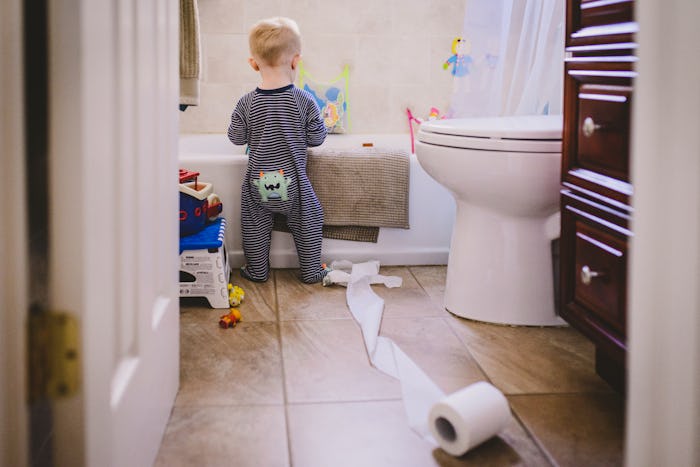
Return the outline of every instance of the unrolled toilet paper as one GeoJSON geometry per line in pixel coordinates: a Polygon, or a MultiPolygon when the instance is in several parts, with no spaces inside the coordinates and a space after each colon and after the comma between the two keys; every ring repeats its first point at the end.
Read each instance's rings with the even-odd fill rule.
{"type": "Polygon", "coordinates": [[[401,287],[401,277],[379,276],[379,261],[354,264],[347,261],[337,261],[332,263],[331,283],[347,286],[346,300],[351,313],[360,326],[369,358],[375,368],[399,380],[409,426],[424,439],[433,444],[437,444],[450,454],[459,456],[498,433],[508,425],[511,415],[507,399],[498,389],[486,382],[475,383],[448,396],[390,339],[379,335],[384,301],[371,290],[370,284],[383,284],[388,287],[401,287]]]}
{"type": "Polygon", "coordinates": [[[443,450],[454,456],[461,456],[469,450],[496,435],[507,427],[511,419],[511,413],[507,399],[498,389],[486,382],[477,382],[458,391],[446,397],[433,405],[429,414],[429,427],[435,439],[443,450]]]}

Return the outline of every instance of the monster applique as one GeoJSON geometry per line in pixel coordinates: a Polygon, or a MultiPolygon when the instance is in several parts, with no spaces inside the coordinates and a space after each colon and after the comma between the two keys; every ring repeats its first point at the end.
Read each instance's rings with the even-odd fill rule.
{"type": "Polygon", "coordinates": [[[261,171],[257,180],[252,180],[252,183],[257,187],[263,202],[267,202],[269,200],[276,200],[287,201],[288,199],[287,187],[291,184],[291,177],[284,177],[284,172],[281,168],[280,170],[266,173],[261,171]]]}

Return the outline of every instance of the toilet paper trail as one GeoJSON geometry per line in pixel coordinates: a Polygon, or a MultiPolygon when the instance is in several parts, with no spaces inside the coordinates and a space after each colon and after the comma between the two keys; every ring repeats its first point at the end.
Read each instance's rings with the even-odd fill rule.
{"type": "Polygon", "coordinates": [[[379,261],[353,264],[347,261],[332,262],[331,282],[347,287],[346,300],[351,313],[360,326],[370,361],[375,368],[399,380],[409,426],[424,439],[434,445],[438,444],[447,452],[453,455],[460,455],[501,431],[510,422],[510,410],[506,398],[493,386],[485,382],[477,383],[448,396],[390,339],[379,335],[384,304],[384,300],[373,292],[370,284],[383,284],[388,287],[401,287],[402,281],[400,277],[379,275],[379,261]]]}

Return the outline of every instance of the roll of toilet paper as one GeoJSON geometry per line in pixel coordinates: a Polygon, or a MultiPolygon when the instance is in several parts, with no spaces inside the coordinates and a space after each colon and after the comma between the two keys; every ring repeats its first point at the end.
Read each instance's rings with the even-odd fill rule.
{"type": "Polygon", "coordinates": [[[477,382],[454,393],[434,404],[429,413],[429,427],[435,439],[443,450],[454,456],[461,456],[474,447],[494,436],[507,427],[511,419],[511,413],[507,399],[497,388],[486,382],[477,382]]]}

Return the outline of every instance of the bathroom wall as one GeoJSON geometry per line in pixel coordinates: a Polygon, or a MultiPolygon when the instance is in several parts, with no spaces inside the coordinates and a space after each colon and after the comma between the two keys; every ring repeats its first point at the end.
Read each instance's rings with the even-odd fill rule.
{"type": "Polygon", "coordinates": [[[253,89],[259,82],[259,76],[246,64],[249,56],[247,37],[249,27],[259,19],[276,15],[289,16],[298,22],[303,37],[302,54],[306,68],[317,81],[329,81],[336,77],[347,63],[350,69],[349,94],[348,99],[352,133],[386,133],[409,132],[405,109],[409,106],[416,116],[426,117],[431,106],[446,111],[452,87],[452,76],[441,65],[450,56],[452,39],[461,34],[465,4],[463,0],[199,0],[200,20],[202,39],[202,73],[200,106],[189,108],[180,114],[180,127],[182,133],[221,133],[227,130],[231,110],[241,95],[253,89]]]}

